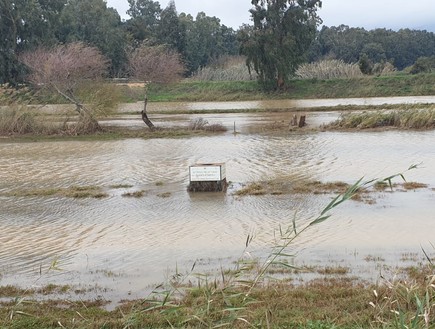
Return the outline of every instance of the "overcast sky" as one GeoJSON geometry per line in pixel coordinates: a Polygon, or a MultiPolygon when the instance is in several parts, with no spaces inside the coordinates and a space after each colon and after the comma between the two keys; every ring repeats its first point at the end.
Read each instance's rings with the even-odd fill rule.
{"type": "MultiPolygon", "coordinates": [[[[336,26],[343,24],[353,27],[363,27],[367,29],[382,28],[397,30],[401,28],[408,28],[435,32],[435,0],[323,0],[323,7],[318,13],[323,20],[325,26],[336,26]]],[[[251,24],[249,12],[251,5],[251,0],[175,0],[175,2],[178,13],[184,12],[191,14],[194,18],[197,13],[203,11],[209,16],[215,16],[219,18],[222,24],[237,29],[244,23],[251,24]]],[[[128,19],[126,12],[129,7],[127,0],[106,0],[109,7],[115,7],[123,19],[128,19]]],[[[168,5],[169,0],[160,0],[161,7],[164,8],[168,5]]]]}

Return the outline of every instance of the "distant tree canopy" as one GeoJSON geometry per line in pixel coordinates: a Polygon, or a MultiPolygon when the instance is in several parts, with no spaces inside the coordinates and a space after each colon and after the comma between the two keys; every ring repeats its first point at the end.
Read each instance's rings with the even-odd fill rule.
{"type": "Polygon", "coordinates": [[[23,66],[18,60],[17,54],[42,44],[52,44],[56,42],[55,35],[55,31],[58,26],[59,15],[65,4],[65,0],[0,0],[0,83],[10,83],[14,84],[22,81],[24,70],[23,66]]]}
{"type": "Polygon", "coordinates": [[[316,61],[323,58],[331,58],[340,59],[348,63],[354,63],[362,60],[377,63],[387,61],[394,65],[399,71],[414,64],[419,57],[429,57],[435,55],[435,34],[431,32],[406,29],[402,29],[398,31],[383,29],[377,29],[368,31],[362,28],[352,28],[345,25],[341,25],[337,27],[323,27],[317,34],[316,39],[311,47],[309,61],[316,61]]]}
{"type": "Polygon", "coordinates": [[[133,39],[133,42],[138,45],[145,41],[153,43],[156,45],[166,45],[180,53],[187,69],[187,74],[193,73],[200,68],[205,66],[222,55],[233,55],[238,54],[238,44],[236,38],[236,33],[233,29],[221,24],[219,19],[215,17],[210,17],[202,12],[198,13],[195,19],[191,15],[183,13],[178,14],[176,8],[175,1],[170,1],[167,7],[162,10],[158,2],[151,0],[129,0],[130,8],[127,13],[132,17],[126,23],[126,29],[133,39]]]}
{"type": "Polygon", "coordinates": [[[123,66],[126,61],[125,50],[127,45],[125,32],[123,30],[120,16],[115,9],[107,7],[105,0],[69,0],[63,9],[60,15],[60,25],[56,32],[58,41],[63,44],[74,42],[83,42],[99,49],[103,55],[111,61],[111,71],[112,75],[116,75],[123,70],[123,66]]]}
{"type": "Polygon", "coordinates": [[[435,33],[405,29],[395,31],[383,29],[368,30],[344,26],[315,28],[319,20],[317,13],[321,0],[250,0],[252,5],[251,13],[253,24],[240,27],[238,31],[221,23],[220,19],[201,12],[194,16],[176,11],[176,0],[170,1],[166,8],[161,8],[160,2],[151,0],[128,0],[129,8],[127,12],[129,19],[123,21],[115,9],[108,7],[106,0],[0,0],[0,83],[17,84],[23,82],[27,73],[25,67],[18,59],[21,53],[39,48],[79,42],[98,49],[109,61],[109,77],[129,77],[128,54],[132,49],[140,48],[144,43],[150,46],[162,46],[179,54],[185,68],[185,77],[192,74],[223,56],[245,54],[250,68],[258,72],[261,81],[274,81],[275,87],[285,82],[303,61],[313,62],[322,59],[337,59],[349,63],[357,63],[369,73],[373,73],[377,63],[390,63],[400,70],[413,65],[421,57],[413,72],[429,71],[428,59],[435,55],[435,33]]]}

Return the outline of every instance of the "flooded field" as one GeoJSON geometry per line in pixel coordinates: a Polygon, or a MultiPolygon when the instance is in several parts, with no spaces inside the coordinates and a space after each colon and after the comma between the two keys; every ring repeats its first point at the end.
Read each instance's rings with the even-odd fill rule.
{"type": "MultiPolygon", "coordinates": [[[[238,197],[233,193],[245,183],[274,179],[295,182],[307,180],[356,182],[360,177],[380,178],[406,170],[412,164],[421,163],[420,168],[406,173],[407,180],[428,184],[428,188],[405,192],[380,192],[373,195],[374,204],[350,201],[334,211],[331,219],[307,232],[292,248],[296,264],[312,264],[324,266],[350,266],[354,274],[375,279],[380,270],[379,263],[402,266],[412,257],[413,262],[423,259],[421,245],[430,253],[434,253],[435,211],[435,131],[341,132],[314,132],[262,133],[260,127],[266,123],[288,122],[291,113],[263,113],[259,114],[202,114],[209,122],[220,122],[231,129],[222,135],[179,139],[96,141],[73,141],[14,143],[2,140],[0,147],[0,285],[14,284],[23,286],[42,285],[47,282],[95,288],[89,295],[114,300],[146,296],[154,285],[162,281],[177,269],[184,271],[198,260],[198,272],[232,266],[232,262],[242,255],[248,233],[255,235],[250,251],[252,257],[262,257],[269,251],[279,226],[288,227],[296,215],[298,225],[302,226],[317,215],[330,200],[332,195],[275,195],[238,197]],[[211,193],[191,194],[187,192],[189,164],[225,162],[230,188],[226,193],[211,193]],[[79,199],[50,196],[5,196],[9,192],[37,189],[68,188],[72,186],[96,186],[102,188],[109,197],[79,199]],[[145,191],[142,197],[124,197],[125,192],[145,191]],[[54,259],[61,270],[47,271],[54,259]],[[235,121],[238,133],[231,131],[235,121]]],[[[184,124],[196,116],[160,114],[152,118],[162,125],[184,124]]],[[[308,113],[308,124],[314,126],[335,119],[339,113],[308,113]]],[[[144,127],[139,118],[128,115],[117,119],[117,125],[144,127]]]]}

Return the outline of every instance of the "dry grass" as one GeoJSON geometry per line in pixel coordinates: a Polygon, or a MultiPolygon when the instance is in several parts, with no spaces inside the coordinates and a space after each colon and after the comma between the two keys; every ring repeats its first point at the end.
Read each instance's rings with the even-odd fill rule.
{"type": "Polygon", "coordinates": [[[52,122],[46,120],[42,117],[38,115],[35,109],[31,109],[25,105],[12,104],[12,105],[0,109],[0,135],[24,135],[28,134],[35,135],[47,135],[59,133],[61,126],[52,122]]]}
{"type": "Polygon", "coordinates": [[[206,120],[202,118],[198,118],[194,120],[193,120],[189,123],[188,130],[191,131],[196,131],[217,132],[224,132],[228,129],[221,124],[215,123],[216,124],[211,124],[206,120]]]}
{"type": "Polygon", "coordinates": [[[246,64],[245,58],[240,56],[227,56],[214,63],[209,66],[201,68],[191,77],[191,80],[200,81],[247,81],[256,79],[256,74],[252,72],[250,73],[246,64]]]}
{"type": "Polygon", "coordinates": [[[411,182],[395,183],[391,185],[386,182],[376,182],[374,186],[374,190],[379,191],[383,191],[395,189],[399,188],[403,188],[405,190],[412,190],[423,189],[428,188],[428,185],[423,183],[415,182],[411,182]]]}
{"type": "Polygon", "coordinates": [[[422,109],[415,109],[376,111],[366,111],[359,113],[350,113],[344,114],[336,121],[325,126],[326,129],[364,129],[383,128],[414,129],[431,129],[435,128],[435,108],[433,107],[422,109]]]}
{"type": "Polygon", "coordinates": [[[341,60],[325,60],[313,63],[304,64],[299,67],[296,72],[296,76],[301,79],[321,79],[319,80],[335,79],[339,78],[344,79],[348,79],[362,77],[363,75],[357,63],[349,64],[346,63],[341,60]]]}
{"type": "Polygon", "coordinates": [[[323,183],[319,181],[298,181],[294,182],[290,181],[286,181],[281,179],[282,180],[275,180],[250,183],[234,193],[238,196],[253,195],[261,195],[270,194],[274,195],[287,194],[318,194],[341,193],[345,192],[350,185],[343,182],[331,182],[323,183]]]}
{"type": "MultiPolygon", "coordinates": [[[[242,197],[243,196],[283,195],[284,194],[310,194],[314,195],[329,194],[343,194],[351,185],[347,183],[338,181],[334,182],[306,181],[292,181],[284,179],[278,179],[280,180],[275,180],[249,183],[233,193],[234,195],[242,197]]],[[[374,183],[370,189],[363,189],[359,190],[352,196],[351,200],[368,204],[376,204],[376,192],[392,191],[407,191],[428,188],[430,187],[426,184],[415,182],[408,182],[389,184],[386,182],[383,181],[374,183]]]]}

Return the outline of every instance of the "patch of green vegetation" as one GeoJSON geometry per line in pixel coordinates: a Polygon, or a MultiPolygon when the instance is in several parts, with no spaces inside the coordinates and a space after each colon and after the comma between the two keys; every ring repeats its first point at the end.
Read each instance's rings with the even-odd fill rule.
{"type": "MultiPolygon", "coordinates": [[[[292,80],[286,90],[270,92],[264,92],[257,81],[228,81],[224,82],[214,81],[184,81],[180,83],[166,86],[154,84],[149,87],[149,101],[226,101],[272,99],[298,99],[333,98],[371,97],[435,95],[435,74],[418,74],[414,75],[398,74],[397,75],[374,77],[366,77],[347,79],[330,79],[326,80],[312,79],[303,80],[299,79],[292,80]]],[[[137,97],[136,101],[143,100],[137,97]]]]}

